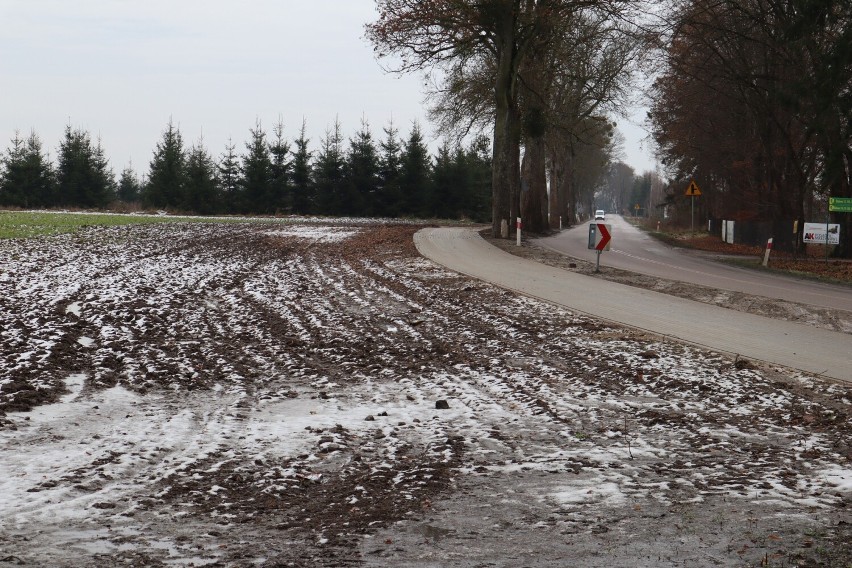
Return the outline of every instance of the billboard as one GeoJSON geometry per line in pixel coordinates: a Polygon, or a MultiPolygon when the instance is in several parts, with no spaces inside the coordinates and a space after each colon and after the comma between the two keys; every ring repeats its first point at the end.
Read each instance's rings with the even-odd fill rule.
{"type": "Polygon", "coordinates": [[[812,223],[804,223],[803,242],[807,244],[826,244],[826,233],[828,236],[828,245],[839,245],[840,224],[812,223]]]}

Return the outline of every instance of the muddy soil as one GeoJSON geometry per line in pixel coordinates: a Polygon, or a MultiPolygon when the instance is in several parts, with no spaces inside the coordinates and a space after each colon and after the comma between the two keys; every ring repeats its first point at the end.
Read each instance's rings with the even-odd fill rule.
{"type": "Polygon", "coordinates": [[[852,387],[819,381],[784,369],[759,367],[561,310],[446,271],[417,255],[411,237],[418,227],[337,223],[319,226],[179,224],[153,227],[91,228],[80,234],[0,244],[0,566],[852,566],[852,387]]]}

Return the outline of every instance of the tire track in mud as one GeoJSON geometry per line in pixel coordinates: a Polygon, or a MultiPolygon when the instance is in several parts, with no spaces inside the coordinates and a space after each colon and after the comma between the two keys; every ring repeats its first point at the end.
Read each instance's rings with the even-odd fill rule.
{"type": "MultiPolygon", "coordinates": [[[[509,319],[516,312],[507,312],[501,305],[494,310],[477,311],[476,316],[465,320],[461,330],[452,330],[451,334],[473,337],[480,337],[496,329],[510,329],[515,333],[502,345],[498,343],[492,347],[495,354],[506,354],[479,368],[488,372],[492,366],[504,369],[496,383],[493,377],[481,378],[481,373],[470,368],[463,368],[459,361],[470,358],[458,355],[457,346],[446,350],[448,355],[455,355],[457,359],[450,362],[444,370],[448,375],[456,378],[427,381],[420,386],[426,391],[443,392],[477,412],[485,406],[493,406],[495,400],[501,401],[500,411],[508,416],[543,416],[554,422],[554,427],[561,425],[576,426],[579,422],[581,431],[585,429],[584,421],[576,409],[569,409],[567,416],[555,410],[561,398],[559,394],[550,392],[546,385],[547,378],[555,380],[564,375],[565,369],[558,370],[548,366],[544,360],[554,360],[553,354],[538,353],[540,338],[548,333],[542,333],[540,320],[536,329],[522,321],[518,322],[509,319]],[[510,362],[517,354],[522,365],[514,365],[510,362]],[[513,348],[526,352],[526,357],[513,352],[513,348]],[[447,387],[448,379],[452,385],[447,387]],[[524,367],[520,373],[518,367],[524,367]]],[[[436,302],[435,306],[425,309],[421,316],[427,321],[440,318],[442,313],[452,313],[454,305],[436,302]]],[[[472,425],[465,429],[475,442],[480,437],[507,440],[506,436],[492,429],[484,431],[472,425]]],[[[462,293],[476,294],[477,285],[472,286],[464,279],[459,279],[459,288],[462,293]]],[[[406,279],[385,278],[400,288],[400,281],[410,284],[406,279]]],[[[572,321],[588,331],[587,322],[572,321]]],[[[569,321],[573,319],[571,314],[559,314],[569,321]]],[[[367,267],[374,274],[382,272],[374,267],[367,267]]],[[[404,290],[402,296],[411,296],[410,290],[404,290]]],[[[475,301],[479,305],[487,305],[486,301],[475,301]]],[[[450,324],[450,319],[445,317],[443,323],[450,324]]],[[[507,423],[518,418],[507,419],[507,423]]]]}
{"type": "MultiPolygon", "coordinates": [[[[750,455],[756,458],[748,463],[754,468],[745,475],[735,474],[726,478],[722,476],[709,485],[718,487],[715,491],[721,494],[722,490],[739,489],[745,494],[758,489],[769,489],[774,484],[770,474],[772,469],[777,468],[779,462],[774,459],[767,459],[772,452],[776,453],[775,458],[781,458],[781,463],[791,457],[795,462],[795,457],[787,453],[778,454],[776,444],[770,441],[761,441],[758,435],[758,441],[753,445],[748,443],[740,449],[740,454],[745,456],[750,455]],[[750,489],[745,489],[750,485],[750,489]]],[[[570,424],[572,421],[563,417],[553,409],[547,401],[549,398],[554,401],[554,405],[558,405],[560,396],[549,393],[542,397],[541,384],[534,380],[530,381],[530,377],[524,377],[522,382],[511,386],[509,381],[504,379],[504,383],[517,401],[530,405],[537,405],[555,421],[570,424]]],[[[606,428],[599,427],[597,431],[600,435],[605,432],[616,432],[627,433],[627,416],[630,416],[630,422],[636,422],[635,410],[623,407],[616,410],[615,420],[601,416],[594,420],[598,422],[620,422],[620,418],[624,418],[625,427],[606,428]]],[[[686,467],[678,467],[676,462],[674,467],[660,468],[658,464],[653,467],[656,473],[673,472],[680,471],[686,473],[694,473],[695,464],[690,464],[686,467]]],[[[707,437],[702,438],[704,443],[699,443],[699,439],[695,436],[688,436],[683,445],[684,450],[697,447],[707,449],[707,437]]],[[[721,466],[717,463],[710,468],[706,468],[699,465],[699,469],[706,473],[708,478],[712,478],[713,470],[721,468],[730,471],[736,471],[732,462],[726,462],[721,466]]],[[[533,338],[521,334],[516,339],[525,346],[523,351],[529,354],[531,350],[535,353],[533,338]]],[[[711,377],[707,377],[698,381],[696,388],[699,393],[704,393],[713,389],[711,377]],[[710,378],[710,382],[705,381],[710,378]]],[[[605,362],[600,366],[600,361],[597,370],[599,374],[595,381],[589,381],[590,376],[581,377],[588,382],[601,382],[601,374],[604,378],[608,373],[606,369],[611,366],[605,362]]],[[[707,423],[715,423],[712,413],[703,413],[698,422],[701,428],[706,428],[707,423]]],[[[787,476],[801,480],[804,475],[803,470],[794,475],[789,470],[781,476],[787,476]]],[[[801,481],[781,482],[789,489],[795,489],[797,482],[801,487],[801,481]]],[[[506,325],[502,327],[513,327],[521,332],[525,331],[525,326],[522,324],[512,326],[506,325]]],[[[498,315],[489,312],[488,316],[493,317],[499,321],[501,317],[505,318],[505,314],[500,314],[498,309],[498,315]]],[[[669,392],[684,389],[684,385],[682,382],[678,387],[668,388],[669,392]]],[[[709,486],[698,481],[695,486],[698,490],[709,486]]],[[[612,393],[614,384],[607,382],[606,390],[612,393]]],[[[487,325],[491,322],[488,317],[483,317],[481,325],[487,325]]],[[[533,369],[534,373],[541,376],[543,370],[540,366],[538,369],[533,369]]],[[[835,421],[845,416],[833,414],[831,418],[835,421]]],[[[711,447],[724,451],[724,444],[720,447],[710,443],[711,447]]],[[[622,373],[618,380],[624,382],[624,370],[622,365],[622,373]]],[[[646,393],[646,396],[658,397],[659,393],[646,393]]],[[[658,358],[652,351],[650,355],[642,358],[658,358]]],[[[504,320],[500,323],[492,324],[496,326],[509,323],[504,320]]],[[[606,329],[597,329],[596,331],[606,333],[606,329]]],[[[720,357],[719,366],[725,366],[720,357]]],[[[649,483],[647,487],[653,487],[656,483],[649,483]]],[[[795,494],[789,493],[789,497],[796,498],[795,494]]],[[[669,421],[670,425],[681,424],[669,421]]],[[[825,503],[830,503],[834,500],[830,498],[825,503]]],[[[692,430],[691,425],[687,424],[687,429],[692,430]]],[[[682,493],[682,489],[671,493],[682,493]]],[[[543,358],[537,361],[540,365],[543,361],[543,358]]],[[[777,389],[777,384],[771,387],[777,389]]],[[[686,356],[692,355],[687,351],[686,356]]],[[[701,472],[696,477],[701,477],[701,472]]],[[[615,388],[616,392],[621,389],[615,388]]],[[[691,390],[687,388],[687,393],[691,390]]],[[[719,403],[723,408],[723,404],[719,403]]]]}

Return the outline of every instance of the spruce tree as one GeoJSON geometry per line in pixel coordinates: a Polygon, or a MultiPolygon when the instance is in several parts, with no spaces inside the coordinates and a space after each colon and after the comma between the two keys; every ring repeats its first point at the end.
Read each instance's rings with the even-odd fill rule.
{"type": "Polygon", "coordinates": [[[470,185],[468,193],[468,201],[466,205],[467,214],[473,221],[485,223],[490,222],[491,212],[491,144],[489,139],[483,135],[474,139],[467,151],[467,158],[468,178],[470,185]]]}
{"type": "Polygon", "coordinates": [[[428,216],[439,218],[450,218],[455,217],[457,195],[460,189],[458,183],[457,170],[456,166],[457,162],[451,152],[448,142],[444,141],[438,150],[432,172],[432,188],[426,211],[428,216]]]}
{"type": "Polygon", "coordinates": [[[115,182],[100,142],[94,146],[87,131],[80,129],[72,129],[70,125],[66,127],[64,139],[60,144],[56,176],[57,182],[57,204],[67,206],[102,208],[107,206],[115,197],[115,182]]]}
{"type": "Polygon", "coordinates": [[[170,121],[157,147],[151,162],[148,181],[143,190],[143,201],[148,207],[181,209],[186,205],[185,189],[186,179],[186,157],[183,145],[182,135],[177,127],[170,121]]]}
{"type": "Polygon", "coordinates": [[[402,210],[403,214],[417,217],[426,216],[429,203],[430,181],[432,162],[418,124],[414,123],[408,139],[405,145],[402,156],[400,184],[402,210]]]}
{"type": "Polygon", "coordinates": [[[218,166],[218,173],[221,207],[224,212],[231,213],[235,213],[241,210],[240,195],[240,167],[239,158],[236,152],[236,147],[230,138],[221,157],[218,166]]]}
{"type": "Polygon", "coordinates": [[[96,145],[93,149],[93,160],[94,186],[92,193],[91,191],[93,205],[97,207],[105,207],[115,200],[117,187],[114,171],[110,168],[108,160],[100,138],[99,138],[96,145]]]}
{"type": "Polygon", "coordinates": [[[0,161],[0,204],[10,206],[26,208],[33,207],[48,207],[54,205],[54,175],[51,164],[43,152],[40,140],[33,131],[25,142],[16,131],[12,144],[0,161]]]}
{"type": "Polygon", "coordinates": [[[290,147],[284,136],[284,125],[280,118],[273,128],[274,138],[269,147],[269,153],[271,157],[270,204],[275,213],[288,212],[293,209],[293,203],[291,183],[291,169],[292,165],[289,159],[290,153],[290,147]]]}
{"type": "Polygon", "coordinates": [[[473,149],[465,149],[460,145],[455,148],[451,170],[451,182],[455,187],[449,199],[450,208],[444,214],[451,218],[474,218],[477,207],[477,157],[473,149]]]}
{"type": "Polygon", "coordinates": [[[436,158],[433,173],[432,202],[432,214],[437,217],[454,219],[465,218],[486,222],[490,219],[491,176],[490,161],[490,144],[486,137],[476,139],[466,150],[460,144],[451,150],[446,142],[442,145],[436,158]]]}
{"type": "Polygon", "coordinates": [[[312,213],[315,207],[315,196],[311,173],[311,153],[308,149],[309,141],[306,137],[306,125],[303,119],[299,138],[295,140],[295,150],[292,154],[292,164],[291,179],[293,199],[293,212],[302,215],[312,213]]]}
{"type": "Polygon", "coordinates": [[[258,120],[254,129],[250,129],[251,139],[246,145],[247,152],[242,158],[240,183],[244,212],[266,214],[274,212],[274,207],[272,191],[272,164],[266,139],[266,134],[258,120]]]}
{"type": "Polygon", "coordinates": [[[343,190],[345,162],[342,150],[342,141],[341,126],[339,120],[335,120],[333,129],[327,130],[324,137],[321,141],[321,146],[313,169],[314,175],[314,185],[316,192],[317,212],[326,215],[342,215],[345,208],[343,190]]]}
{"type": "Polygon", "coordinates": [[[402,159],[402,147],[398,136],[398,132],[391,122],[384,130],[386,137],[380,144],[381,152],[379,174],[379,184],[376,201],[376,214],[385,217],[398,217],[401,210],[401,181],[402,159]]]}
{"type": "Polygon", "coordinates": [[[141,196],[141,186],[136,174],[132,168],[132,164],[128,164],[122,171],[119,178],[117,193],[117,198],[124,203],[134,203],[139,201],[141,196]]]}
{"type": "Polygon", "coordinates": [[[186,206],[190,211],[203,215],[215,214],[219,209],[219,192],[216,165],[203,144],[203,140],[199,139],[197,143],[192,146],[187,155],[185,188],[186,206]]]}
{"type": "Polygon", "coordinates": [[[346,181],[344,185],[345,193],[343,214],[351,216],[368,216],[377,214],[376,196],[379,180],[379,161],[378,154],[368,123],[362,120],[361,128],[350,141],[350,147],[346,162],[346,181]]]}
{"type": "Polygon", "coordinates": [[[20,137],[20,132],[16,131],[14,136],[2,159],[2,172],[0,172],[0,205],[19,207],[29,207],[29,201],[26,189],[26,177],[23,173],[26,159],[25,141],[20,137]]]}

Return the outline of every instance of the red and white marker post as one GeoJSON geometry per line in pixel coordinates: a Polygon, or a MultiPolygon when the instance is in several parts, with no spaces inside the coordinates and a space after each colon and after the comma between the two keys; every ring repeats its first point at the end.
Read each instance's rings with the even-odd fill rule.
{"type": "Polygon", "coordinates": [[[767,267],[768,265],[769,258],[772,247],[773,242],[773,238],[769,238],[767,242],[763,264],[764,267],[767,267]]]}
{"type": "Polygon", "coordinates": [[[522,221],[521,217],[517,217],[516,226],[517,242],[517,246],[521,246],[522,230],[522,221]]]}

